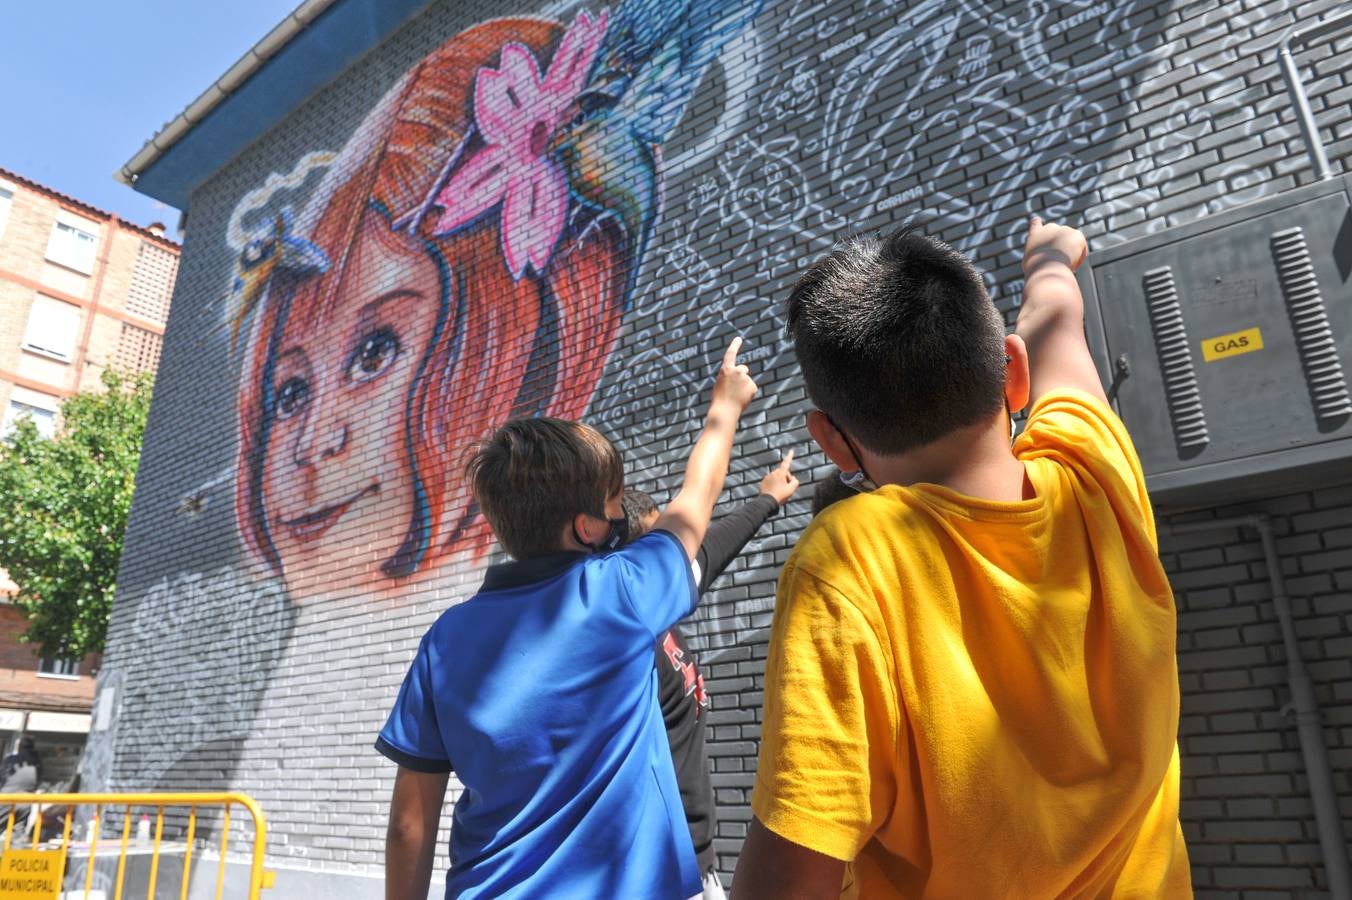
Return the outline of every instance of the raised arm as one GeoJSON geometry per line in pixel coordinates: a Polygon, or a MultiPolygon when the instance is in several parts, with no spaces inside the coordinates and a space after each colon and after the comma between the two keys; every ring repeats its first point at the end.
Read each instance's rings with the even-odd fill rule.
{"type": "Polygon", "coordinates": [[[1027,347],[1031,383],[1030,406],[1048,391],[1064,387],[1079,388],[1106,402],[1106,397],[1085,338],[1083,298],[1074,274],[1087,255],[1087,241],[1077,229],[1043,222],[1037,216],[1030,221],[1023,262],[1025,279],[1023,299],[1015,330],[1027,347]]]}
{"type": "Polygon", "coordinates": [[[799,479],[790,471],[794,454],[791,449],[781,463],[762,479],[758,496],[748,501],[710,524],[696,558],[698,589],[702,595],[738,555],[755,534],[792,496],[799,486],[799,479]]]}
{"type": "Polygon", "coordinates": [[[714,505],[723,488],[738,420],[758,389],[745,366],[736,362],[743,339],[736,337],[729,345],[717,375],[704,428],[690,455],[681,488],[653,527],[669,531],[681,541],[689,558],[694,560],[705,535],[714,505]]]}

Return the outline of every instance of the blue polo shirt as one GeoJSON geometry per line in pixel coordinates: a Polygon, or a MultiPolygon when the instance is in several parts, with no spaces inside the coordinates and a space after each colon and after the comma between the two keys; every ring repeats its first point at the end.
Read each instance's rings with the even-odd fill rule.
{"type": "Polygon", "coordinates": [[[446,897],[608,898],[682,900],[701,893],[701,881],[675,780],[673,764],[657,700],[653,647],[656,637],[695,608],[698,595],[685,549],[671,533],[657,530],[605,556],[571,553],[491,567],[478,594],[445,612],[424,637],[375,747],[403,767],[426,772],[455,772],[465,789],[454,809],[446,897]]]}

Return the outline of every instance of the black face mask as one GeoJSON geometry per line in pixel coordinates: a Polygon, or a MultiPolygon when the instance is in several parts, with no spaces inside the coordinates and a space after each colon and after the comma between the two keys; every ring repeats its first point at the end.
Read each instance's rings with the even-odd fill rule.
{"type": "Polygon", "coordinates": [[[823,413],[828,421],[839,434],[846,444],[859,468],[855,473],[840,472],[838,476],[842,484],[858,492],[867,492],[878,489],[878,485],[868,474],[864,468],[862,457],[855,445],[847,433],[837,425],[833,419],[827,414],[823,413]]]}
{"type": "Polygon", "coordinates": [[[606,553],[617,549],[628,541],[629,531],[628,518],[622,517],[615,519],[607,519],[610,527],[606,537],[598,544],[590,544],[583,540],[576,527],[576,522],[572,525],[574,539],[581,545],[587,547],[595,553],[606,553]]]}

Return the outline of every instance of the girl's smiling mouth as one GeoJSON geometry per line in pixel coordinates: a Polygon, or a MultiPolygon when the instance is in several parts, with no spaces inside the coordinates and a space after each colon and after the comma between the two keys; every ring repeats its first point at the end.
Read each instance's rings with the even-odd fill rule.
{"type": "Polygon", "coordinates": [[[368,496],[379,495],[380,488],[378,482],[370,485],[343,501],[312,512],[302,514],[290,519],[278,518],[278,522],[296,538],[303,541],[313,539],[322,535],[346,513],[351,506],[368,496]]]}

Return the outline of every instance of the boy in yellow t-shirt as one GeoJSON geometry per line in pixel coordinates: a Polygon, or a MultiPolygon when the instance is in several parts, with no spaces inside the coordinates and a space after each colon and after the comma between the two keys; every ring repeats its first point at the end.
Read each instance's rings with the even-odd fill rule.
{"type": "Polygon", "coordinates": [[[1154,522],[1139,462],[1123,425],[1108,406],[1083,335],[1083,302],[1073,273],[1088,251],[1078,230],[1032,220],[1026,245],[1024,300],[1015,334],[1008,336],[976,270],[960,253],[938,241],[907,231],[839,249],[806,272],[788,300],[788,322],[810,398],[809,431],[831,460],[856,478],[862,493],[828,507],[804,532],[781,575],[766,672],[764,719],[751,825],[733,884],[735,898],[1150,898],[1191,896],[1188,861],[1178,821],[1178,688],[1173,597],[1157,554],[1154,522]],[[1011,449],[1009,413],[1032,403],[1027,426],[1011,449]]]}

